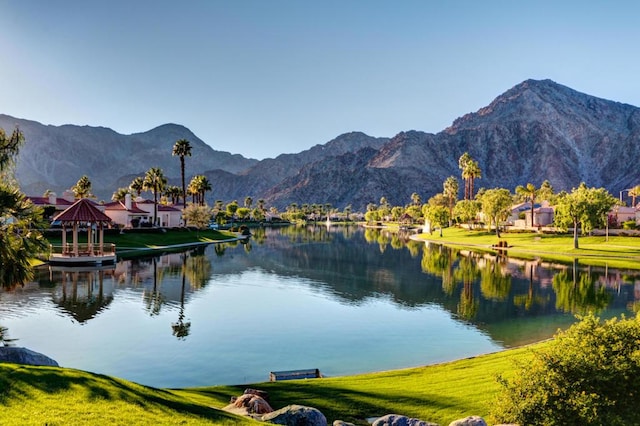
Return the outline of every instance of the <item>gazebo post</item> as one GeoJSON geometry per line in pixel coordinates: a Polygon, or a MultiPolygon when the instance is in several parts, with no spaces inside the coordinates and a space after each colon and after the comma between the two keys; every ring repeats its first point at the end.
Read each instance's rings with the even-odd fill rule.
{"type": "Polygon", "coordinates": [[[67,250],[66,245],[67,245],[66,236],[66,225],[64,222],[62,225],[62,254],[67,254],[67,250]]]}
{"type": "Polygon", "coordinates": [[[74,256],[78,256],[79,252],[78,251],[78,222],[74,222],[73,224],[72,241],[72,249],[74,256]]]}
{"type": "Polygon", "coordinates": [[[93,256],[93,224],[92,222],[88,222],[87,227],[87,252],[89,256],[93,256]]]}
{"type": "Polygon", "coordinates": [[[104,252],[104,247],[103,249],[104,243],[104,226],[103,222],[100,222],[99,225],[99,253],[101,256],[104,252]]]}

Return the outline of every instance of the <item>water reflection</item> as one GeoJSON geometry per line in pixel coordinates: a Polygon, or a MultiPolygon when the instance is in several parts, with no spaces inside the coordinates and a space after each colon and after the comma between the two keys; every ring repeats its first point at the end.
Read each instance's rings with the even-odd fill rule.
{"type": "MultiPolygon", "coordinates": [[[[133,346],[150,353],[146,362],[150,371],[166,371],[154,363],[181,361],[185,369],[197,362],[208,363],[191,369],[220,369],[209,374],[221,377],[234,371],[228,363],[239,357],[261,371],[274,370],[286,351],[288,358],[300,356],[300,365],[283,364],[280,369],[307,368],[315,355],[341,366],[349,362],[334,357],[339,352],[355,357],[357,369],[365,360],[388,357],[369,368],[378,369],[413,365],[473,355],[465,351],[483,344],[486,350],[526,343],[551,336],[557,329],[573,322],[575,313],[594,311],[606,316],[636,309],[640,296],[636,290],[639,272],[580,266],[579,261],[568,266],[517,260],[411,240],[408,234],[346,226],[312,225],[254,229],[250,241],[218,244],[178,253],[121,261],[110,269],[74,270],[39,269],[36,280],[18,288],[0,291],[0,325],[8,327],[12,337],[24,340],[28,346],[48,338],[39,335],[31,320],[52,311],[68,320],[47,331],[52,354],[63,353],[65,336],[81,334],[77,326],[92,330],[85,338],[89,347],[96,328],[108,335],[112,346],[123,348],[111,357],[122,360],[123,369],[132,368],[127,360],[133,346]],[[409,342],[414,349],[385,355],[381,347],[396,347],[409,342]],[[312,355],[301,350],[286,350],[308,336],[312,355]],[[262,327],[259,335],[237,331],[255,329],[256,318],[262,327]],[[444,353],[432,360],[431,353],[441,348],[444,353]]],[[[73,353],[57,355],[63,363],[68,355],[70,365],[96,370],[87,347],[78,359],[73,353]]],[[[236,376],[220,380],[224,383],[241,383],[236,376]]],[[[175,370],[176,378],[189,372],[175,370]]],[[[98,351],[95,358],[105,357],[98,351]]]]}

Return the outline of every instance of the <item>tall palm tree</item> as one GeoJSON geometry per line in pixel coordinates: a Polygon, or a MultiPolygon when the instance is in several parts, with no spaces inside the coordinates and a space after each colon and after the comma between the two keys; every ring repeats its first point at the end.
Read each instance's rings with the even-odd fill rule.
{"type": "Polygon", "coordinates": [[[129,186],[130,190],[138,197],[142,194],[141,193],[144,189],[144,181],[143,177],[138,177],[134,178],[129,186]]]}
{"type": "Polygon", "coordinates": [[[244,207],[248,208],[250,209],[253,202],[253,198],[250,196],[246,196],[244,202],[244,207]]]}
{"type": "Polygon", "coordinates": [[[459,189],[459,184],[457,178],[453,176],[450,176],[444,181],[443,186],[443,194],[447,200],[449,212],[449,225],[451,226],[453,208],[457,200],[459,189]]]}
{"type": "Polygon", "coordinates": [[[474,180],[482,177],[481,170],[479,166],[477,161],[473,161],[473,160],[468,163],[465,171],[463,171],[463,177],[467,177],[469,184],[469,199],[473,199],[474,187],[474,180]]]}
{"type": "Polygon", "coordinates": [[[466,153],[462,154],[458,161],[459,167],[461,171],[462,177],[465,183],[464,192],[464,199],[469,201],[469,187],[468,168],[468,164],[473,160],[468,152],[464,152],[466,153]]]}
{"type": "Polygon", "coordinates": [[[157,167],[153,167],[148,170],[145,175],[143,182],[143,187],[145,190],[149,190],[153,192],[154,198],[154,212],[153,223],[155,227],[157,224],[157,216],[158,196],[164,189],[167,183],[167,180],[163,173],[162,169],[157,167]]]}
{"type": "Polygon", "coordinates": [[[185,156],[191,156],[192,147],[189,141],[185,139],[180,139],[173,145],[172,156],[179,156],[180,160],[181,170],[182,194],[183,198],[183,207],[186,207],[186,197],[185,174],[185,156]]]}
{"type": "Polygon", "coordinates": [[[536,198],[539,190],[531,183],[527,183],[526,186],[518,185],[515,191],[524,201],[528,201],[530,203],[531,219],[531,227],[535,226],[534,225],[534,207],[536,198]]]}

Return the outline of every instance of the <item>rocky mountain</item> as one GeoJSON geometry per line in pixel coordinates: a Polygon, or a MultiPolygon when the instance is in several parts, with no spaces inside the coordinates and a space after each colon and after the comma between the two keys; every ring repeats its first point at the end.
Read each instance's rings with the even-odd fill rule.
{"type": "Polygon", "coordinates": [[[18,124],[28,140],[18,158],[17,175],[25,193],[38,195],[47,189],[58,191],[71,187],[83,173],[89,176],[99,197],[108,199],[116,188],[128,185],[132,178],[152,167],[161,167],[176,184],[180,178],[179,161],[170,154],[176,139],[185,138],[191,141],[195,154],[187,161],[188,175],[205,173],[212,183],[213,189],[208,200],[241,201],[247,196],[266,199],[267,203],[281,209],[291,203],[330,203],[340,209],[350,204],[354,210],[363,210],[368,203],[377,203],[383,195],[393,205],[406,205],[414,191],[425,200],[442,189],[443,180],[452,175],[459,178],[458,159],[465,151],[478,161],[483,175],[476,183],[476,188],[501,186],[512,190],[518,185],[530,182],[538,185],[547,178],[557,190],[569,190],[584,180],[589,186],[604,187],[615,194],[640,182],[640,172],[632,159],[640,157],[640,108],[587,95],[548,80],[527,80],[510,89],[485,107],[455,120],[451,126],[436,134],[413,131],[402,132],[391,138],[376,138],[357,132],[344,134],[327,143],[296,154],[284,154],[272,159],[258,161],[214,150],[182,126],[168,124],[143,133],[124,136],[105,128],[70,126],[46,126],[30,121],[0,115],[0,126],[9,132],[18,124]]]}
{"type": "Polygon", "coordinates": [[[424,200],[442,190],[442,182],[449,176],[461,177],[457,159],[466,151],[479,162],[483,177],[476,182],[476,188],[504,187],[513,191],[516,186],[530,182],[538,185],[547,178],[557,190],[570,190],[584,180],[589,186],[604,187],[615,194],[640,182],[640,172],[633,161],[620,161],[624,158],[640,158],[640,108],[586,95],[549,80],[540,81],[528,80],[502,94],[486,107],[457,119],[450,127],[437,134],[412,131],[399,133],[375,153],[368,151],[359,153],[359,162],[351,161],[350,157],[334,157],[308,165],[296,176],[288,179],[285,185],[274,187],[268,194],[268,200],[275,204],[298,199],[311,200],[326,200],[336,206],[353,203],[354,208],[362,209],[369,202],[377,203],[382,195],[393,205],[403,205],[409,203],[411,193],[417,192],[424,200]],[[332,188],[330,198],[326,188],[332,188]]]}
{"type": "Polygon", "coordinates": [[[185,127],[174,124],[166,124],[143,133],[123,135],[103,127],[77,126],[73,125],[47,126],[34,121],[20,119],[0,114],[0,127],[9,133],[17,126],[24,133],[25,141],[16,163],[16,175],[23,191],[29,195],[41,195],[48,188],[60,194],[75,184],[81,176],[86,175],[91,179],[93,191],[99,198],[109,200],[112,194],[118,187],[127,186],[135,176],[142,176],[150,167],[160,167],[171,182],[178,185],[180,179],[180,169],[179,160],[171,155],[173,144],[179,139],[184,138],[190,141],[192,146],[192,157],[188,158],[189,168],[200,171],[215,168],[235,173],[245,170],[256,164],[257,160],[214,150],[185,127]]]}

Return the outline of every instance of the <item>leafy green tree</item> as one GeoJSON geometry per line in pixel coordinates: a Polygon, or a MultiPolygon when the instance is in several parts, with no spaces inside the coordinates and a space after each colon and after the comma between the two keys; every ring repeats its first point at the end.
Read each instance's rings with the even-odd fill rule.
{"type": "Polygon", "coordinates": [[[588,188],[584,182],[569,193],[563,192],[558,195],[555,202],[555,208],[554,221],[557,227],[565,229],[569,226],[573,226],[574,248],[579,249],[578,234],[578,226],[581,225],[582,232],[588,232],[597,227],[605,224],[607,214],[611,209],[617,203],[617,199],[610,194],[603,188],[588,188]]]}
{"type": "Polygon", "coordinates": [[[87,175],[83,175],[71,189],[74,194],[75,198],[91,198],[95,197],[91,194],[92,184],[87,175]]]}
{"type": "Polygon", "coordinates": [[[535,226],[534,225],[534,208],[536,197],[539,191],[533,183],[527,183],[526,186],[518,185],[515,190],[517,194],[522,201],[530,203],[531,223],[531,227],[535,226]]]}
{"type": "Polygon", "coordinates": [[[158,222],[157,213],[158,199],[158,195],[162,193],[167,183],[167,180],[163,173],[162,168],[153,167],[148,170],[145,175],[143,182],[143,186],[144,190],[148,190],[152,191],[154,198],[154,210],[153,223],[155,227],[158,222]]]}
{"type": "Polygon", "coordinates": [[[211,220],[212,213],[211,209],[207,206],[201,206],[193,203],[189,203],[186,208],[183,209],[182,215],[184,220],[191,226],[193,226],[199,229],[206,228],[211,220]]]}
{"type": "Polygon", "coordinates": [[[185,156],[192,156],[192,147],[189,141],[185,139],[179,139],[174,145],[172,151],[172,155],[180,157],[181,175],[182,190],[183,204],[183,208],[186,207],[186,196],[185,173],[185,156]]]}
{"type": "Polygon", "coordinates": [[[403,214],[405,210],[403,207],[399,206],[394,206],[391,210],[391,216],[392,220],[397,222],[403,214]]]}
{"type": "Polygon", "coordinates": [[[12,135],[7,137],[3,129],[0,129],[0,178],[0,286],[9,287],[23,283],[33,278],[32,259],[46,248],[46,243],[40,232],[44,226],[42,219],[42,210],[34,206],[26,197],[13,183],[15,180],[12,176],[11,168],[20,147],[24,140],[23,134],[16,128],[12,135]]]}
{"type": "Polygon", "coordinates": [[[636,409],[640,390],[640,323],[638,319],[615,318],[602,322],[592,314],[588,314],[566,331],[558,333],[547,345],[533,353],[533,359],[520,366],[511,379],[499,378],[502,390],[493,404],[492,419],[495,423],[513,423],[536,426],[583,425],[640,425],[640,410],[636,409]]]}
{"type": "Polygon", "coordinates": [[[236,212],[238,218],[242,221],[244,221],[249,216],[251,211],[249,208],[245,207],[239,207],[236,212]]]}
{"type": "Polygon", "coordinates": [[[480,210],[480,204],[475,200],[460,200],[454,207],[453,214],[457,221],[460,222],[467,223],[471,230],[472,222],[476,217],[480,210]]]}
{"type": "Polygon", "coordinates": [[[443,227],[449,223],[450,218],[448,208],[444,206],[440,205],[433,205],[425,204],[426,208],[423,209],[425,219],[429,221],[432,227],[438,227],[440,232],[440,237],[442,237],[442,231],[443,227]]]}
{"type": "Polygon", "coordinates": [[[233,222],[236,216],[236,213],[239,208],[238,202],[235,200],[226,205],[225,210],[226,208],[226,213],[227,217],[231,219],[233,225],[233,222]]]}
{"type": "Polygon", "coordinates": [[[500,237],[499,226],[501,221],[508,217],[512,203],[512,197],[510,191],[504,188],[494,188],[484,191],[480,199],[482,211],[488,220],[490,229],[491,224],[495,224],[496,234],[498,238],[500,237]]]}

